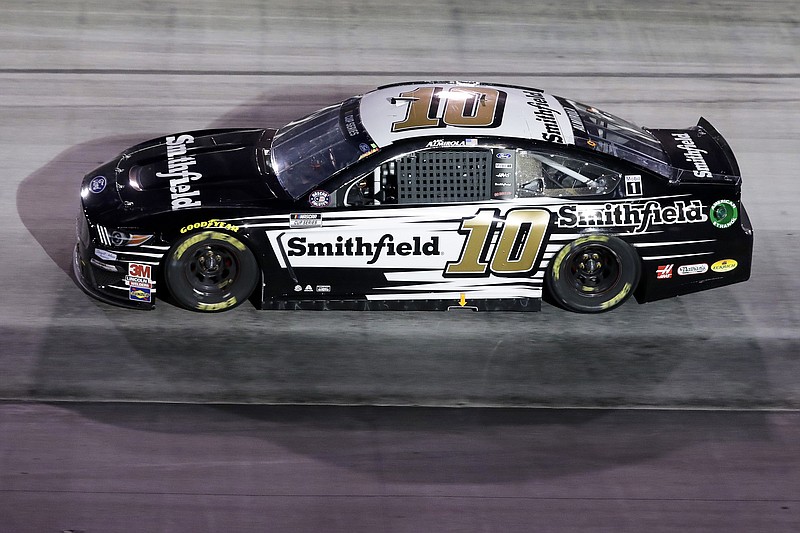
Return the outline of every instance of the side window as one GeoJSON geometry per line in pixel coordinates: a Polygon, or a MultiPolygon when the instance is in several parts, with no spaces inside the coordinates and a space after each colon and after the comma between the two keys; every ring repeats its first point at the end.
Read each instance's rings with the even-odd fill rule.
{"type": "Polygon", "coordinates": [[[542,196],[553,197],[567,197],[601,195],[613,191],[623,177],[620,173],[593,163],[558,153],[542,151],[516,150],[516,171],[517,197],[521,198],[542,196]]]}
{"type": "Polygon", "coordinates": [[[384,163],[370,173],[362,176],[344,187],[344,206],[394,204],[417,204],[463,202],[487,200],[492,197],[492,151],[487,149],[424,150],[403,156],[384,163]]]}

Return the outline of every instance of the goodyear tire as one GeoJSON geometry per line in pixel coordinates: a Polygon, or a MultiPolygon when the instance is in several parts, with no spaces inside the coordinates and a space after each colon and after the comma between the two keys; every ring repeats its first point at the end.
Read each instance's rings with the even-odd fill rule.
{"type": "Polygon", "coordinates": [[[167,255],[164,274],[168,290],[177,303],[187,308],[199,311],[210,312],[222,311],[233,308],[249,298],[256,287],[259,277],[258,263],[250,250],[241,240],[229,234],[217,231],[203,231],[188,235],[176,242],[167,255]]]}
{"type": "Polygon", "coordinates": [[[598,235],[579,238],[561,249],[551,262],[546,278],[547,285],[552,299],[567,310],[584,313],[598,313],[616,308],[629,298],[637,286],[640,276],[640,259],[631,246],[618,238],[598,235]]]}

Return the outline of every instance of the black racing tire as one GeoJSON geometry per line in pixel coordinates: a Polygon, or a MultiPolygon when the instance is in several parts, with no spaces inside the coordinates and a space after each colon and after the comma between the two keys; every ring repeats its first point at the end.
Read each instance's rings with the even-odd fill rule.
{"type": "Polygon", "coordinates": [[[608,311],[622,305],[635,291],[641,275],[640,259],[632,247],[618,238],[600,235],[580,237],[562,248],[552,260],[547,271],[546,280],[551,299],[557,304],[568,310],[581,313],[596,313],[608,311]]]}
{"type": "Polygon", "coordinates": [[[187,235],[175,243],[167,254],[164,271],[165,282],[172,298],[180,305],[189,309],[205,312],[216,312],[231,309],[248,299],[256,288],[260,275],[258,264],[252,252],[239,238],[224,232],[208,230],[187,235]]]}

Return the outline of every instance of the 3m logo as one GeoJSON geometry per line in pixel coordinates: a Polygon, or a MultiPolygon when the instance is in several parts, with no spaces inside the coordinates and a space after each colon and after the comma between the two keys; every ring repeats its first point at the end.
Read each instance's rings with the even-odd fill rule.
{"type": "Polygon", "coordinates": [[[129,276],[151,280],[151,265],[147,265],[135,263],[131,263],[129,266],[129,276]]]}
{"type": "Polygon", "coordinates": [[[487,275],[491,273],[503,276],[524,275],[532,270],[536,262],[550,218],[550,212],[540,209],[520,209],[509,211],[504,219],[497,209],[480,209],[476,215],[462,220],[459,232],[467,236],[458,261],[446,263],[445,275],[487,275]],[[495,243],[493,237],[496,231],[501,232],[495,243]]]}
{"type": "Polygon", "coordinates": [[[659,266],[656,271],[657,275],[657,279],[668,279],[672,278],[673,270],[673,264],[669,264],[667,265],[659,266]]]}

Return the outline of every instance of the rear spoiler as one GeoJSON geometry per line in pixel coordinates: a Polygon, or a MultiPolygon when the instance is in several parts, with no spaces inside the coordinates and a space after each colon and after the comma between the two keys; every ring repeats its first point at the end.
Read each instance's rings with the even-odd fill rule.
{"type": "Polygon", "coordinates": [[[732,174],[741,178],[741,175],[738,163],[728,143],[722,136],[702,115],[698,121],[697,126],[703,130],[712,137],[721,150],[732,170],[732,174]]]}
{"type": "Polygon", "coordinates": [[[702,182],[707,183],[716,182],[739,183],[741,179],[739,166],[729,145],[722,136],[705,118],[701,117],[696,126],[685,129],[648,129],[659,141],[672,167],[671,182],[702,182]]]}

